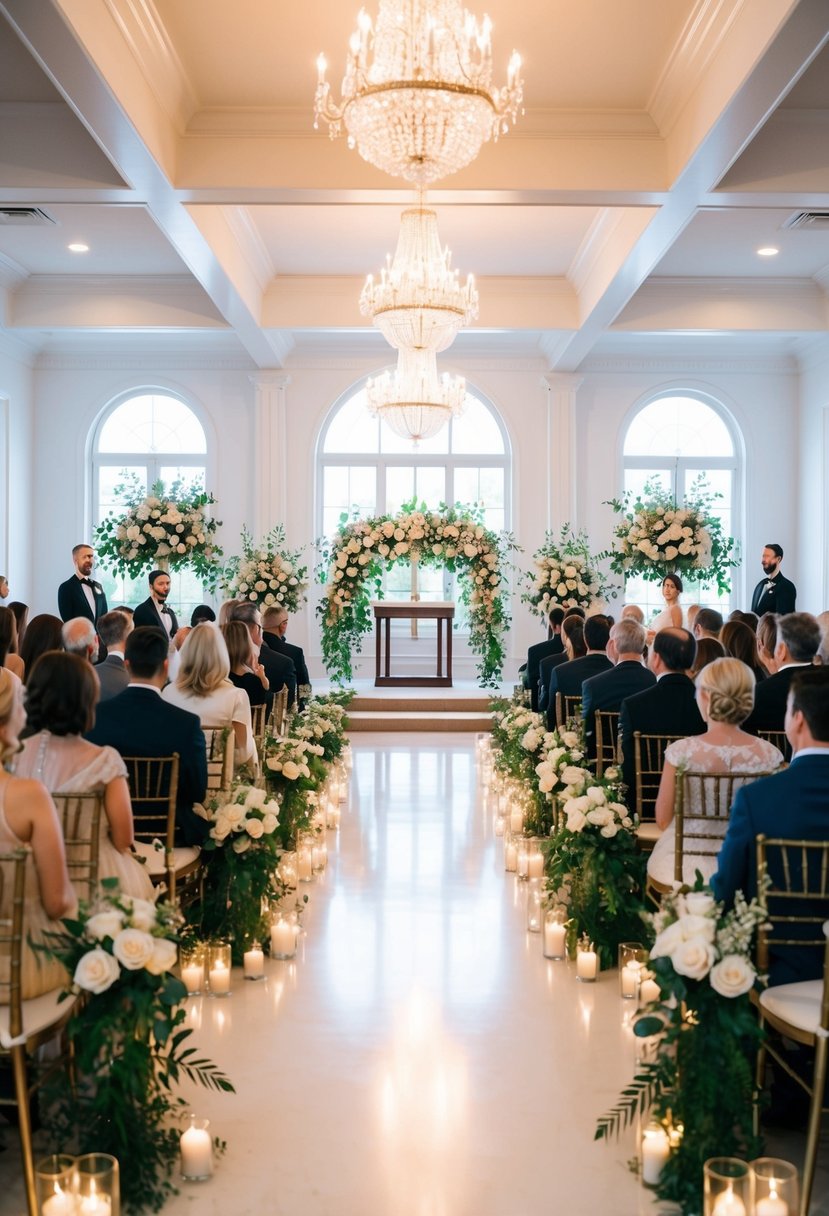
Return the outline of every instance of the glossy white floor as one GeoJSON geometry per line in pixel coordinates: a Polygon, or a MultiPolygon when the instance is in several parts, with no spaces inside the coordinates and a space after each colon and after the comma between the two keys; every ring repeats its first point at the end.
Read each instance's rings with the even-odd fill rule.
{"type": "MultiPolygon", "coordinates": [[[[500,844],[493,837],[476,778],[473,735],[423,734],[414,743],[396,735],[356,735],[351,795],[324,879],[308,888],[310,900],[296,963],[267,962],[265,982],[248,984],[236,976],[230,999],[193,998],[188,1007],[196,1045],[226,1070],[236,1085],[236,1096],[193,1091],[192,1105],[229,1144],[210,1183],[184,1185],[163,1216],[259,1216],[545,1216],[552,1212],[576,1216],[642,1216],[657,1209],[624,1164],[633,1151],[632,1137],[615,1144],[593,1143],[595,1119],[613,1103],[634,1066],[634,1040],[623,1019],[615,972],[588,986],[576,982],[571,965],[544,961],[538,936],[525,933],[522,890],[503,870],[500,844]]],[[[23,1213],[16,1144],[0,1157],[0,1213],[23,1213]]]]}

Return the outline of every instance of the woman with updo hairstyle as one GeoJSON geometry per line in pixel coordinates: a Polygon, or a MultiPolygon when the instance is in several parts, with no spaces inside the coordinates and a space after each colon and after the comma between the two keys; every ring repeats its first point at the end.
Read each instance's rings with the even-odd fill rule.
{"type": "MultiPolygon", "coordinates": [[[[32,948],[31,941],[40,942],[45,931],[60,931],[57,919],[74,912],[76,900],[67,869],[60,822],[50,795],[41,782],[12,775],[3,767],[19,752],[19,735],[27,719],[22,700],[22,685],[7,672],[0,668],[0,852],[10,852],[25,846],[31,847],[33,864],[27,864],[24,894],[25,937],[22,962],[22,997],[27,1000],[67,984],[67,975],[60,964],[32,948]]],[[[4,888],[0,900],[0,917],[11,916],[12,890],[4,888]]],[[[0,957],[0,976],[8,981],[9,957],[0,957]]]]}
{"type": "Polygon", "coordinates": [[[776,614],[771,612],[763,614],[758,623],[756,636],[758,659],[769,675],[777,674],[778,665],[774,657],[777,641],[777,623],[778,619],[776,614]]]}
{"type": "MultiPolygon", "coordinates": [[[[666,749],[662,774],[656,804],[656,822],[663,832],[648,860],[647,870],[650,877],[661,884],[673,884],[675,841],[674,808],[677,772],[688,771],[721,774],[743,774],[750,780],[779,768],[783,763],[782,753],[769,742],[744,732],[741,727],[752,711],[754,703],[755,679],[750,667],[735,658],[724,657],[707,664],[696,678],[696,700],[701,715],[706,724],[704,733],[670,743],[666,749]]],[[[711,857],[695,855],[685,859],[683,881],[693,886],[697,869],[707,880],[716,870],[719,841],[697,842],[700,848],[710,844],[711,857]]],[[[683,813],[690,826],[697,826],[706,821],[694,820],[694,806],[686,806],[683,813]]],[[[696,785],[692,793],[698,798],[701,792],[696,785]]],[[[712,831],[714,825],[709,824],[706,830],[712,831]]]]}
{"type": "Polygon", "coordinates": [[[738,659],[746,664],[752,671],[758,683],[767,678],[767,673],[757,656],[757,640],[754,631],[743,620],[729,620],[724,625],[720,633],[720,640],[727,656],[738,659]]]}

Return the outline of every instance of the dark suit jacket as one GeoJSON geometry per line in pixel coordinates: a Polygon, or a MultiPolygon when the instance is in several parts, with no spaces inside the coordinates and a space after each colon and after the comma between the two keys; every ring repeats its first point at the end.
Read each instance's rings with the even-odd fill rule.
{"type": "Polygon", "coordinates": [[[799,671],[804,670],[804,666],[787,666],[756,685],[754,709],[742,728],[755,735],[758,730],[783,730],[789,690],[794,677],[799,671]]]}
{"type": "Polygon", "coordinates": [[[694,683],[684,673],[668,673],[661,677],[654,686],[623,700],[620,709],[620,734],[622,738],[623,778],[630,792],[634,787],[635,770],[633,733],[637,731],[648,734],[674,735],[684,737],[703,733],[707,729],[696,704],[694,683]]]}
{"type": "Polygon", "coordinates": [[[193,802],[203,802],[207,787],[207,769],[205,739],[198,716],[168,703],[151,687],[131,686],[110,700],[98,705],[95,726],[86,737],[96,744],[113,746],[121,755],[161,756],[179,753],[179,781],[177,805],[177,844],[196,845],[203,841],[209,830],[209,823],[193,812],[193,802]]]}
{"type": "Polygon", "coordinates": [[[560,634],[556,634],[552,638],[532,646],[528,650],[527,660],[523,674],[523,686],[531,691],[531,707],[534,712],[538,712],[538,685],[541,659],[564,653],[563,643],[560,634]]]}
{"type": "Polygon", "coordinates": [[[97,580],[91,579],[95,608],[94,615],[90,607],[80,579],[75,574],[59,586],[58,591],[58,601],[59,615],[64,622],[80,617],[84,617],[96,624],[98,619],[108,611],[106,596],[97,580]]]}
{"type": "Polygon", "coordinates": [[[569,661],[566,650],[543,658],[539,666],[538,691],[538,712],[542,711],[548,707],[549,684],[552,671],[558,666],[569,661]]]}
{"type": "Polygon", "coordinates": [[[280,635],[269,632],[264,632],[263,637],[266,644],[273,651],[290,659],[294,665],[298,685],[310,685],[311,682],[304,656],[303,649],[288,642],[280,635]]]}
{"type": "Polygon", "coordinates": [[[130,679],[122,657],[114,657],[111,652],[103,662],[96,665],[96,671],[100,684],[100,691],[99,702],[107,701],[120,693],[127,685],[130,679]]]}
{"type": "Polygon", "coordinates": [[[598,709],[618,712],[623,700],[655,685],[656,677],[643,663],[627,660],[619,663],[609,671],[605,671],[586,680],[582,688],[583,707],[582,707],[588,756],[595,758],[595,714],[598,709]]]}
{"type": "Polygon", "coordinates": [[[767,612],[774,612],[782,615],[794,612],[796,599],[796,586],[780,573],[770,580],[764,577],[756,586],[752,597],[751,610],[760,616],[767,612]],[[772,584],[770,589],[766,590],[768,583],[772,584]]]}
{"type": "Polygon", "coordinates": [[[297,697],[297,676],[293,661],[285,655],[279,654],[268,646],[263,644],[260,650],[259,658],[269,682],[270,691],[277,692],[285,685],[288,689],[288,700],[289,706],[295,704],[297,697]]]}
{"type": "Polygon", "coordinates": [[[587,655],[558,665],[551,671],[548,688],[547,718],[548,728],[552,730],[556,726],[555,713],[555,701],[557,691],[566,696],[581,696],[583,682],[593,676],[612,670],[612,663],[604,653],[587,655]]]}
{"type": "MultiPolygon", "coordinates": [[[[737,890],[742,890],[748,900],[757,893],[756,842],[757,835],[809,840],[825,840],[829,831],[829,749],[822,755],[795,756],[788,768],[774,775],[739,788],[735,796],[727,831],[718,859],[718,868],[711,881],[716,898],[730,904],[737,890]]],[[[781,948],[776,955],[771,936],[770,943],[770,984],[777,984],[817,978],[822,974],[823,950],[810,947],[781,948]]],[[[775,886],[782,885],[782,875],[775,872],[774,858],[770,857],[770,875],[775,886]]],[[[814,911],[825,918],[827,909],[825,900],[815,904],[814,911]]],[[[775,911],[773,896],[769,907],[775,911]]]]}
{"type": "MultiPolygon", "coordinates": [[[[152,597],[148,598],[136,607],[133,614],[133,621],[134,627],[145,626],[164,629],[164,624],[159,611],[152,597]]],[[[176,615],[172,609],[168,607],[169,614],[172,624],[172,637],[177,631],[179,626],[176,615]]]]}

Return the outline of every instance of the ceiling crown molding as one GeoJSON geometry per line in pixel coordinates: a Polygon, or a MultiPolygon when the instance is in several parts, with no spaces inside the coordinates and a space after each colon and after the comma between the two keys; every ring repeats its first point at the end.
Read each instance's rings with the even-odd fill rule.
{"type": "Polygon", "coordinates": [[[672,53],[665,64],[649,101],[647,108],[663,138],[668,137],[689,99],[701,82],[710,64],[724,43],[735,20],[744,6],[744,0],[698,0],[689,16],[672,53]]]}
{"type": "Polygon", "coordinates": [[[105,0],[106,5],[154,96],[170,119],[178,135],[184,134],[191,118],[198,108],[198,98],[155,5],[152,0],[105,0]]]}

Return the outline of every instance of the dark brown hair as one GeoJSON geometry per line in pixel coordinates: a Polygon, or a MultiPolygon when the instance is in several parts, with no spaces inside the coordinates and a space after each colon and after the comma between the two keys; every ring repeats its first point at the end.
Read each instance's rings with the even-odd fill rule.
{"type": "Polygon", "coordinates": [[[99,681],[91,664],[80,656],[60,651],[45,652],[35,663],[26,686],[27,731],[32,734],[45,729],[58,736],[83,734],[94,726],[95,708],[99,694],[99,681]]]}

